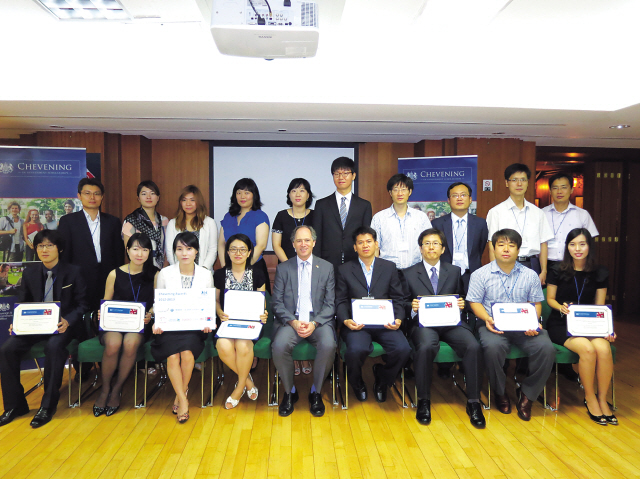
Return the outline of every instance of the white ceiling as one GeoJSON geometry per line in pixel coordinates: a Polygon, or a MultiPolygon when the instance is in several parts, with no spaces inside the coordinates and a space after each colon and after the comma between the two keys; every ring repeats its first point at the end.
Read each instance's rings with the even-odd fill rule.
{"type": "Polygon", "coordinates": [[[538,145],[640,147],[640,90],[637,82],[640,39],[640,0],[511,0],[482,0],[441,0],[318,0],[320,15],[320,42],[316,58],[268,61],[219,55],[209,31],[210,0],[122,0],[136,19],[128,23],[58,21],[31,0],[1,0],[0,9],[0,137],[13,137],[57,125],[66,129],[143,135],[152,138],[247,140],[362,141],[415,142],[429,138],[503,136],[535,141],[538,145]],[[608,129],[614,124],[631,124],[627,130],[608,129]]]}

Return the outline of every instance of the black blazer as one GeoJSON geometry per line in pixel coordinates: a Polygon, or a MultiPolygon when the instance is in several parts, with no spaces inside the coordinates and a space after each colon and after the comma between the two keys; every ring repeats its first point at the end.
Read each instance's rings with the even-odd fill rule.
{"type": "MultiPolygon", "coordinates": [[[[470,273],[472,273],[482,266],[482,256],[486,247],[488,239],[488,229],[486,220],[475,215],[468,214],[467,231],[466,239],[470,273]]],[[[452,259],[454,242],[453,233],[452,212],[442,217],[437,218],[432,221],[432,226],[445,233],[447,243],[445,251],[441,257],[441,261],[452,264],[452,259]]]]}
{"type": "MultiPolygon", "coordinates": [[[[352,319],[352,312],[351,303],[352,299],[359,299],[367,296],[367,283],[359,261],[357,259],[339,266],[336,284],[336,317],[340,323],[347,319],[352,319]]],[[[373,272],[370,289],[370,296],[379,299],[389,299],[393,300],[394,315],[396,319],[404,320],[405,316],[404,299],[402,288],[397,269],[394,263],[380,258],[376,258],[373,267],[373,272]]]]}
{"type": "MultiPolygon", "coordinates": [[[[411,302],[419,296],[434,295],[450,295],[457,294],[464,298],[464,288],[461,276],[461,271],[459,267],[442,261],[443,254],[441,257],[439,274],[438,279],[438,291],[434,293],[429,274],[422,261],[404,270],[403,273],[406,280],[405,287],[409,289],[405,293],[405,303],[408,318],[411,318],[411,302]]],[[[473,331],[472,327],[465,320],[467,315],[462,310],[462,316],[463,320],[462,325],[473,331]]],[[[412,327],[417,325],[418,321],[417,315],[411,322],[412,327]]]]}
{"type": "MultiPolygon", "coordinates": [[[[78,324],[87,309],[85,294],[86,290],[79,267],[59,262],[57,268],[57,273],[53,287],[53,295],[54,301],[60,301],[61,315],[71,326],[78,324]]],[[[41,263],[29,265],[23,273],[21,285],[18,289],[18,302],[42,302],[44,298],[44,288],[45,282],[44,267],[41,263]]]]}
{"type": "Polygon", "coordinates": [[[334,265],[336,269],[342,264],[342,253],[344,253],[344,262],[358,259],[353,247],[353,233],[361,226],[370,226],[372,218],[372,208],[370,202],[352,194],[344,230],[342,226],[335,193],[328,196],[317,201],[314,210],[313,226],[317,234],[317,238],[314,253],[334,265]]]}

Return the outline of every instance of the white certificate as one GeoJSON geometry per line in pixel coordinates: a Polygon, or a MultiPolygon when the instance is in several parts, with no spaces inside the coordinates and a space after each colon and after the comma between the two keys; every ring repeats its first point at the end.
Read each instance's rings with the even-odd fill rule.
{"type": "Polygon", "coordinates": [[[229,320],[222,323],[216,335],[219,338],[241,339],[254,340],[259,338],[262,327],[262,322],[257,323],[253,321],[241,321],[229,320]]]}
{"type": "Polygon", "coordinates": [[[418,312],[420,326],[425,327],[431,327],[454,326],[461,324],[460,308],[458,306],[458,295],[435,295],[433,296],[424,296],[420,297],[420,302],[418,312]]]}
{"type": "Polygon", "coordinates": [[[216,304],[215,287],[206,289],[156,289],[154,306],[155,324],[164,331],[202,330],[207,327],[216,329],[216,304]]]}
{"type": "Polygon", "coordinates": [[[502,331],[519,331],[538,330],[539,323],[535,306],[530,303],[494,303],[492,306],[492,313],[495,329],[502,331]]]}
{"type": "Polygon", "coordinates": [[[567,336],[592,337],[605,337],[613,334],[613,327],[612,312],[609,306],[603,305],[577,305],[573,304],[569,306],[569,313],[567,316],[567,336]]]}
{"type": "Polygon", "coordinates": [[[57,330],[60,316],[60,302],[42,302],[40,303],[15,303],[13,322],[12,334],[18,335],[57,334],[57,330]]]}
{"type": "Polygon", "coordinates": [[[145,305],[141,303],[121,301],[106,301],[102,300],[101,304],[99,329],[103,331],[112,331],[125,333],[129,332],[140,333],[144,332],[145,305]]]}
{"type": "Polygon", "coordinates": [[[225,290],[224,297],[224,313],[228,315],[230,320],[237,320],[260,321],[260,315],[264,314],[265,308],[265,293],[260,291],[247,291],[225,290]]]}
{"type": "Polygon", "coordinates": [[[363,324],[367,327],[384,327],[385,324],[394,324],[395,320],[392,300],[388,299],[352,299],[352,320],[358,324],[363,324]]]}

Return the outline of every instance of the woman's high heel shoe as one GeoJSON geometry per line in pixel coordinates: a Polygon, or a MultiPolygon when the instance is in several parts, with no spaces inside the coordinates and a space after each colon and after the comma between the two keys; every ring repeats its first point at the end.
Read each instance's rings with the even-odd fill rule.
{"type": "Polygon", "coordinates": [[[105,413],[106,407],[99,407],[94,404],[93,409],[93,413],[95,417],[99,417],[101,415],[105,413]]]}
{"type": "Polygon", "coordinates": [[[613,425],[619,425],[619,424],[618,420],[614,414],[608,416],[606,415],[601,416],[605,419],[608,424],[613,425]]]}
{"type": "Polygon", "coordinates": [[[607,421],[605,416],[601,415],[602,416],[596,416],[590,413],[587,403],[586,399],[585,398],[584,403],[584,404],[587,410],[588,415],[591,420],[596,423],[596,424],[605,426],[607,425],[607,421]]]}
{"type": "MultiPolygon", "coordinates": [[[[120,405],[114,407],[112,406],[107,406],[106,409],[105,414],[108,418],[109,417],[115,414],[119,409],[120,405]]],[[[119,396],[119,400],[121,400],[122,393],[120,393],[119,396]]]]}

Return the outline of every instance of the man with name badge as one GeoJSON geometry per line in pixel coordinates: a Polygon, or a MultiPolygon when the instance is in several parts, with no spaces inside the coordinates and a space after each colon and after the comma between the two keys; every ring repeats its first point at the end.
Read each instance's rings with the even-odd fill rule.
{"type": "MultiPolygon", "coordinates": [[[[517,231],[522,239],[522,244],[517,261],[523,265],[534,270],[539,276],[541,284],[545,284],[547,272],[548,241],[553,239],[553,233],[544,212],[533,204],[525,200],[525,196],[532,173],[526,164],[516,163],[507,167],[504,174],[506,186],[510,194],[508,199],[489,210],[487,215],[488,233],[491,238],[496,231],[507,228],[517,231]]],[[[490,260],[493,261],[497,258],[490,242],[489,247],[490,260]]]]}
{"type": "Polygon", "coordinates": [[[285,391],[284,396],[279,408],[279,415],[285,417],[290,415],[299,396],[294,384],[294,368],[292,352],[296,345],[305,339],[317,349],[313,372],[313,383],[309,396],[310,410],[313,416],[319,417],[324,414],[325,408],[321,394],[321,387],[332,367],[336,349],[336,340],[334,320],[335,308],[335,293],[334,268],[330,263],[312,254],[316,241],[316,232],[311,226],[301,225],[294,229],[291,239],[297,255],[278,265],[274,283],[272,306],[274,317],[274,327],[272,349],[274,363],[280,375],[285,391]]]}
{"type": "Polygon", "coordinates": [[[38,428],[49,422],[56,412],[65,364],[68,354],[66,348],[73,338],[70,328],[80,322],[86,309],[85,296],[85,287],[78,267],[60,261],[60,254],[65,248],[64,241],[56,230],[43,230],[36,235],[33,243],[41,263],[29,265],[24,272],[18,298],[18,303],[60,301],[60,319],[56,334],[48,335],[26,335],[10,336],[0,348],[0,367],[2,394],[4,403],[4,412],[0,418],[0,427],[8,424],[14,419],[28,413],[29,409],[20,380],[20,364],[22,356],[35,344],[46,339],[44,370],[44,391],[40,408],[31,422],[32,428],[38,428]]]}
{"type": "Polygon", "coordinates": [[[362,366],[367,357],[373,350],[372,340],[377,342],[385,349],[384,365],[378,363],[373,365],[374,383],[374,392],[378,402],[386,401],[388,387],[394,383],[400,370],[409,359],[410,347],[405,336],[399,329],[405,316],[403,291],[396,265],[389,261],[374,256],[378,247],[376,231],[370,227],[362,226],[353,233],[354,249],[358,255],[358,259],[346,263],[338,268],[336,291],[336,315],[338,322],[342,325],[341,336],[347,347],[345,357],[348,379],[358,400],[363,401],[367,400],[367,389],[362,377],[362,366]],[[394,321],[381,328],[364,328],[364,324],[358,324],[353,320],[352,299],[392,299],[394,321]]]}
{"type": "Polygon", "coordinates": [[[391,177],[387,183],[387,190],[392,200],[392,206],[375,214],[370,225],[376,232],[379,245],[379,257],[394,262],[399,270],[407,268],[419,262],[421,258],[420,249],[417,245],[417,239],[422,231],[431,228],[431,224],[426,214],[419,210],[408,208],[407,203],[412,193],[413,187],[413,180],[404,174],[396,174],[391,177]]]}
{"type": "Polygon", "coordinates": [[[462,360],[466,382],[468,400],[466,410],[472,425],[478,428],[484,428],[486,424],[480,401],[482,351],[468,324],[464,322],[457,326],[421,327],[418,314],[420,303],[419,296],[444,295],[459,295],[457,306],[461,311],[465,308],[464,292],[460,268],[442,261],[443,254],[446,249],[444,232],[433,228],[422,231],[418,240],[422,254],[422,261],[404,271],[405,278],[409,289],[409,294],[406,298],[406,303],[411,312],[410,337],[415,347],[414,365],[418,399],[416,418],[420,423],[426,425],[431,422],[430,401],[430,392],[433,367],[433,361],[440,348],[439,340],[445,341],[462,360]]]}
{"type": "Polygon", "coordinates": [[[500,331],[495,328],[492,313],[492,303],[535,303],[536,315],[540,318],[542,302],[544,298],[539,278],[533,270],[525,267],[517,261],[522,240],[518,232],[511,229],[504,229],[493,233],[491,240],[496,259],[479,269],[471,275],[469,290],[466,298],[477,318],[482,320],[486,323],[478,328],[485,363],[498,410],[505,414],[511,413],[511,404],[506,389],[506,374],[503,368],[506,356],[512,344],[517,346],[525,352],[529,359],[529,374],[522,382],[522,387],[516,391],[518,416],[525,421],[530,421],[532,405],[542,391],[555,361],[555,349],[546,331],[538,323],[538,330],[516,331],[500,331]]]}
{"type": "Polygon", "coordinates": [[[21,208],[17,202],[13,201],[8,206],[9,215],[0,218],[0,236],[3,240],[4,262],[22,262],[24,247],[23,227],[24,221],[19,216],[21,208]],[[10,240],[5,239],[9,236],[10,240]]]}
{"type": "Polygon", "coordinates": [[[562,261],[564,256],[565,242],[568,233],[576,228],[586,228],[595,238],[599,233],[589,213],[585,210],[570,203],[570,198],[573,193],[573,177],[571,173],[565,172],[559,172],[549,178],[549,188],[552,200],[552,204],[543,208],[544,212],[553,231],[554,238],[548,242],[548,268],[562,261]]]}

